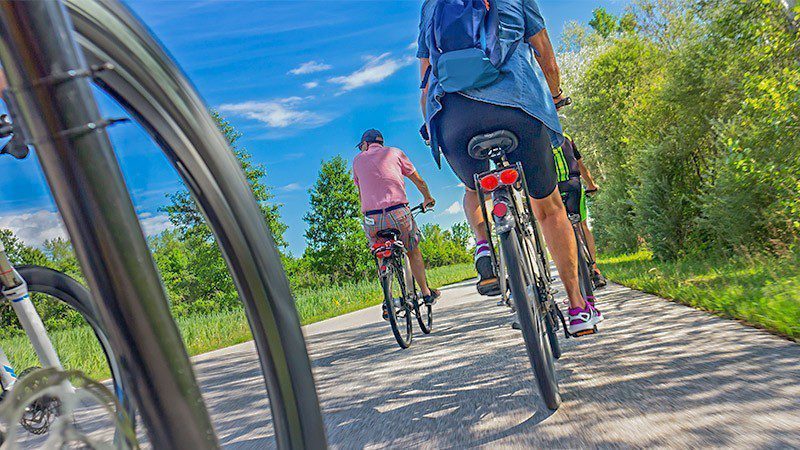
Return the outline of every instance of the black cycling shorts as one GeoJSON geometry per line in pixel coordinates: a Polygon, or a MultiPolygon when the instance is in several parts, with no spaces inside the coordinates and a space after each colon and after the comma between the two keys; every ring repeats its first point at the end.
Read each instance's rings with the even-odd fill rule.
{"type": "Polygon", "coordinates": [[[470,189],[475,189],[474,175],[488,170],[490,165],[489,160],[476,160],[469,156],[467,147],[469,142],[474,136],[505,129],[515,133],[519,139],[519,147],[508,155],[508,160],[513,164],[520,161],[524,170],[530,194],[537,199],[545,198],[552,193],[556,186],[557,180],[553,152],[547,127],[541,122],[520,109],[492,104],[473,100],[458,94],[447,94],[442,99],[443,109],[435,116],[440,146],[447,161],[459,179],[470,189]]]}

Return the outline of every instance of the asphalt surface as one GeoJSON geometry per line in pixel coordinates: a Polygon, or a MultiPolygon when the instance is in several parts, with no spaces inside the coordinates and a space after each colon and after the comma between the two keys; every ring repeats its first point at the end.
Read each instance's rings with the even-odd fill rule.
{"type": "MultiPolygon", "coordinates": [[[[417,331],[412,347],[403,351],[397,346],[387,323],[381,320],[379,308],[371,308],[308,326],[306,331],[331,448],[460,448],[469,447],[542,448],[614,448],[671,447],[781,448],[800,447],[800,345],[746,326],[617,285],[610,285],[599,293],[598,305],[607,317],[599,335],[562,341],[564,354],[557,365],[563,404],[554,414],[541,407],[520,333],[510,328],[510,310],[495,305],[495,300],[477,296],[471,281],[444,289],[436,309],[434,333],[426,336],[417,331]]],[[[196,357],[199,375],[223,445],[239,449],[274,447],[263,385],[251,343],[196,357]]]]}
{"type": "MultiPolygon", "coordinates": [[[[684,448],[800,448],[800,345],[746,326],[617,285],[610,285],[598,293],[598,305],[606,317],[599,335],[562,341],[563,355],[557,366],[563,403],[555,414],[541,406],[520,333],[510,327],[512,316],[507,308],[496,306],[496,300],[478,296],[471,281],[442,289],[443,296],[436,307],[434,332],[427,336],[418,331],[409,350],[400,350],[377,306],[305,327],[331,448],[348,449],[373,448],[684,448]]],[[[198,376],[222,444],[231,449],[261,449],[275,446],[265,389],[252,342],[194,357],[198,376]]],[[[23,440],[23,448],[37,448],[43,440],[32,438],[23,440]]]]}

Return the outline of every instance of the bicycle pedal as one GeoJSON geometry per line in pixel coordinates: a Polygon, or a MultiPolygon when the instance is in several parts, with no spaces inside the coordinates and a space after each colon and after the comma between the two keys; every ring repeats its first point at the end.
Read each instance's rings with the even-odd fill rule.
{"type": "Polygon", "coordinates": [[[598,333],[599,331],[596,326],[592,329],[589,329],[580,331],[573,333],[573,336],[578,337],[584,336],[591,335],[598,333]]]}

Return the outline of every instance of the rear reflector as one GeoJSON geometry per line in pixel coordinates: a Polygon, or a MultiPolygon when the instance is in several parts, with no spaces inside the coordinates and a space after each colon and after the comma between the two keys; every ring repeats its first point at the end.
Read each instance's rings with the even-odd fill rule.
{"type": "Polygon", "coordinates": [[[486,191],[490,192],[496,189],[499,185],[499,181],[496,174],[490,174],[480,180],[481,187],[486,191]]]}
{"type": "Polygon", "coordinates": [[[507,214],[508,210],[508,206],[504,203],[496,203],[493,208],[493,214],[497,217],[503,217],[507,214]]]}
{"type": "Polygon", "coordinates": [[[501,172],[499,177],[501,182],[505,185],[511,185],[516,182],[519,176],[517,170],[513,169],[508,169],[501,172]]]}

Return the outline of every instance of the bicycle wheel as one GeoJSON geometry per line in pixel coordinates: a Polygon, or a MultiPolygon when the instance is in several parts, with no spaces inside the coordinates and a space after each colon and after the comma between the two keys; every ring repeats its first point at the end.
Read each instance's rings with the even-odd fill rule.
{"type": "Polygon", "coordinates": [[[388,267],[389,272],[384,274],[381,278],[381,282],[384,293],[384,304],[388,313],[389,320],[394,337],[401,348],[405,349],[411,345],[413,337],[412,312],[406,297],[406,291],[403,271],[401,265],[393,263],[388,267]]]}
{"type": "Polygon", "coordinates": [[[536,380],[539,391],[546,407],[551,410],[556,410],[561,402],[555,370],[555,366],[547,333],[538,306],[538,288],[533,280],[532,266],[522,249],[516,230],[512,229],[508,232],[500,234],[501,250],[504,254],[508,271],[509,285],[515,302],[519,322],[528,355],[536,380]]]}
{"type": "Polygon", "coordinates": [[[575,232],[578,254],[578,272],[581,292],[584,298],[588,301],[594,302],[594,286],[592,280],[592,272],[590,269],[588,262],[588,249],[580,232],[576,228],[575,232]]]}
{"type": "Polygon", "coordinates": [[[420,328],[424,334],[430,334],[433,329],[433,308],[429,305],[423,304],[425,303],[420,300],[418,296],[415,300],[414,307],[417,318],[420,328]]]}
{"type": "Polygon", "coordinates": [[[541,283],[537,291],[540,296],[539,301],[540,310],[544,313],[544,322],[553,358],[558,359],[561,357],[561,350],[557,332],[558,326],[558,319],[554,310],[557,306],[552,296],[549,292],[549,272],[545,272],[542,263],[542,253],[535,250],[539,247],[533,243],[539,243],[538,234],[534,234],[534,238],[526,235],[523,239],[523,244],[527,255],[528,261],[535,261],[538,268],[541,283]]]}
{"type": "MultiPolygon", "coordinates": [[[[115,0],[65,0],[81,48],[89,64],[112,63],[115,69],[96,73],[95,82],[139,122],[160,146],[181,177],[207,219],[227,262],[245,309],[256,346],[269,397],[278,448],[326,448],[325,432],[310,363],[293,298],[274,242],[239,164],[191,83],[147,29],[125,6],[115,0]]],[[[172,435],[181,435],[180,430],[175,430],[172,435]]]]}
{"type": "Polygon", "coordinates": [[[414,313],[421,329],[424,334],[430,334],[433,328],[433,307],[424,303],[419,292],[416,288],[416,283],[411,273],[410,264],[406,255],[404,257],[403,267],[405,275],[408,298],[413,298],[413,303],[414,313]]]}
{"type": "MultiPolygon", "coordinates": [[[[557,360],[561,358],[562,352],[557,332],[558,328],[559,320],[554,312],[549,312],[545,318],[546,331],[553,358],[557,360]]],[[[555,304],[553,307],[557,307],[555,304]]]]}
{"type": "MultiPolygon", "coordinates": [[[[96,337],[99,345],[83,349],[80,354],[61,352],[71,346],[75,336],[81,334],[80,327],[62,331],[62,326],[55,325],[46,329],[66,371],[74,365],[91,366],[96,370],[101,369],[93,359],[98,349],[102,354],[101,359],[107,363],[112,381],[112,390],[122,409],[119,413],[122,420],[129,420],[128,424],[135,428],[135,408],[130,393],[131,389],[126,387],[118,359],[115,356],[105,332],[94,310],[90,293],[83,285],[65,274],[46,267],[26,265],[16,267],[21,278],[25,280],[35,306],[48,302],[56,301],[79,313],[85,323],[96,337]],[[59,338],[54,338],[54,334],[60,334],[59,338]]],[[[46,417],[41,411],[21,426],[31,434],[40,435],[46,434],[51,417],[46,417]]],[[[35,358],[30,348],[16,346],[19,357],[27,364],[36,363],[30,358],[35,358]]],[[[108,427],[104,430],[101,422],[80,425],[85,425],[96,433],[107,433],[108,427]]],[[[116,436],[122,436],[119,431],[115,429],[116,436]]],[[[98,417],[91,415],[95,422],[98,417]]],[[[25,376],[20,373],[20,380],[25,376]]]]}

